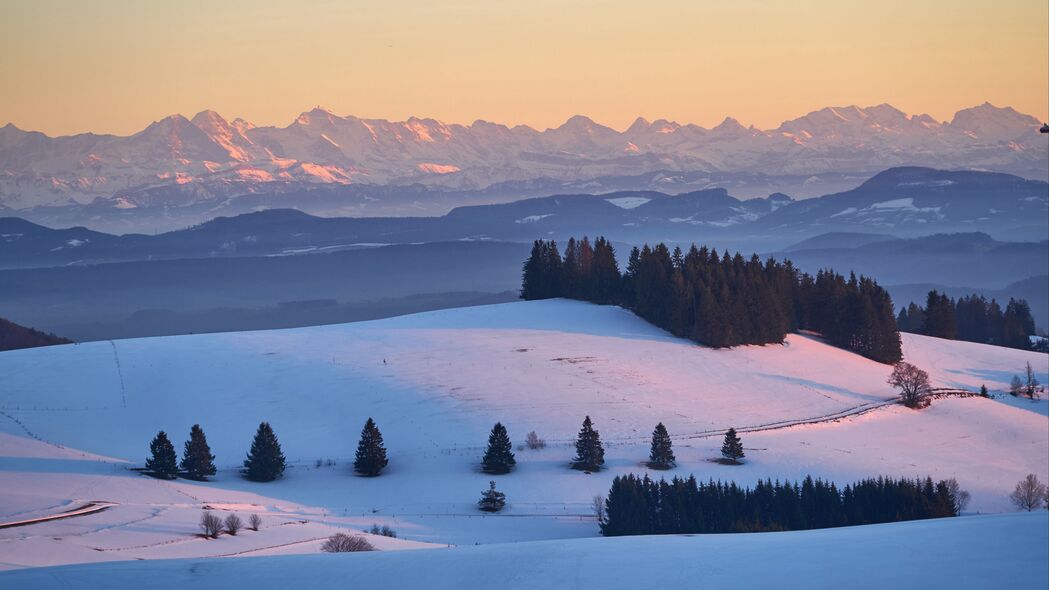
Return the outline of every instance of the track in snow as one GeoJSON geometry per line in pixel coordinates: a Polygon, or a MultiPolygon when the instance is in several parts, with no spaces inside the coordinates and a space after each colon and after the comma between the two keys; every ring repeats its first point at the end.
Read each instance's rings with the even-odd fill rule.
{"type": "Polygon", "coordinates": [[[0,529],[13,528],[68,518],[88,515],[98,513],[117,505],[115,503],[107,502],[90,502],[77,508],[65,512],[36,518],[4,523],[0,523],[0,529]]]}

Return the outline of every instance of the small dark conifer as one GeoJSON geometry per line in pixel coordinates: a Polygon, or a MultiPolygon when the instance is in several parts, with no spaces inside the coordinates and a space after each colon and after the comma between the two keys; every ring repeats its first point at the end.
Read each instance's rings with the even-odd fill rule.
{"type": "Polygon", "coordinates": [[[980,397],[989,397],[989,393],[987,388],[985,384],[983,386],[982,384],[979,393],[980,397]]]}
{"type": "Polygon", "coordinates": [[[656,426],[653,432],[651,444],[649,467],[662,470],[669,469],[675,465],[675,457],[673,453],[671,440],[665,426],[660,422],[656,426]]]}
{"type": "Polygon", "coordinates": [[[478,503],[479,509],[486,512],[499,512],[506,504],[505,494],[496,490],[495,485],[495,481],[490,481],[489,489],[484,491],[481,498],[478,503]]]}
{"type": "Polygon", "coordinates": [[[590,417],[586,416],[576,442],[576,456],[571,467],[575,469],[586,471],[599,471],[604,463],[604,452],[598,431],[594,429],[590,417]]]}
{"type": "Polygon", "coordinates": [[[482,460],[482,471],[491,474],[506,474],[514,468],[516,462],[512,450],[512,445],[505,428],[501,423],[497,422],[490,433],[488,445],[482,460]]]}
{"type": "Polygon", "coordinates": [[[209,476],[215,475],[216,471],[214,464],[215,456],[211,454],[204,432],[199,425],[195,424],[191,429],[190,438],[185,444],[183,456],[180,466],[185,477],[196,480],[204,480],[209,476]]]}
{"type": "Polygon", "coordinates": [[[244,464],[243,475],[249,480],[261,482],[270,482],[283,476],[286,461],[277,437],[268,422],[262,422],[259,426],[244,464]]]}
{"type": "Polygon", "coordinates": [[[383,439],[381,433],[371,418],[368,418],[364,426],[356,453],[354,467],[357,473],[370,477],[379,475],[382,470],[388,463],[386,451],[383,445],[383,439]]]}
{"type": "Polygon", "coordinates": [[[164,431],[160,431],[150,443],[150,447],[151,457],[146,460],[145,469],[153,476],[164,479],[173,479],[177,476],[178,470],[178,461],[176,452],[172,444],[164,431]]]}
{"type": "Polygon", "coordinates": [[[726,433],[721,452],[724,459],[734,464],[739,464],[739,460],[745,456],[741,440],[738,436],[734,428],[729,428],[726,433]]]}

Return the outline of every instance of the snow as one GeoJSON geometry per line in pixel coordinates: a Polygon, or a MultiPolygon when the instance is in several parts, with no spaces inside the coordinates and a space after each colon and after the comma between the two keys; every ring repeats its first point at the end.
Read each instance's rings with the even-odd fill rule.
{"type": "Polygon", "coordinates": [[[1043,512],[947,519],[813,531],[725,535],[634,537],[539,542],[432,550],[217,560],[174,560],[87,565],[0,573],[0,586],[26,589],[62,587],[104,587],[112,590],[166,588],[226,589],[232,585],[259,589],[296,587],[329,588],[345,586],[349,578],[356,587],[451,589],[494,587],[509,589],[701,588],[765,588],[802,586],[814,589],[916,587],[939,588],[1045,588],[1049,583],[1049,516],[1043,512]]]}
{"type": "MultiPolygon", "coordinates": [[[[312,552],[330,532],[388,524],[400,534],[388,547],[419,547],[419,543],[468,545],[592,537],[598,533],[590,507],[594,495],[606,493],[614,475],[643,471],[652,427],[661,420],[672,434],[680,467],[659,475],[727,479],[751,486],[758,478],[795,479],[811,474],[843,483],[874,475],[956,477],[973,496],[969,512],[1006,512],[1014,483],[1029,472],[1049,481],[1049,422],[1043,401],[949,397],[919,412],[891,404],[893,393],[885,383],[891,368],[802,335],[790,335],[784,345],[713,350],[671,336],[619,308],[561,299],[446,310],[367,322],[297,329],[148,338],[0,352],[0,523],[49,515],[94,501],[116,504],[104,512],[0,531],[0,563],[9,568],[66,563],[255,553],[312,552]],[[203,425],[220,470],[213,482],[158,481],[127,469],[142,464],[155,431],[164,429],[179,449],[193,423],[203,425]],[[510,502],[504,514],[483,515],[474,504],[490,478],[477,468],[490,427],[502,420],[516,444],[532,429],[549,442],[545,450],[517,450],[518,470],[495,480],[510,502]],[[291,465],[283,480],[266,484],[247,482],[235,473],[261,420],[272,423],[291,465]],[[194,535],[204,505],[260,512],[269,524],[263,531],[206,541],[194,535]],[[360,427],[369,416],[383,429],[391,466],[378,478],[354,478],[350,467],[360,427]],[[607,447],[607,470],[589,475],[566,468],[582,416],[591,415],[607,447]],[[722,431],[731,425],[741,430],[748,461],[738,468],[716,464],[722,431]]],[[[1002,392],[1029,361],[1042,382],[1048,382],[1046,355],[904,334],[905,357],[928,371],[935,386],[1002,392]]]]}
{"type": "Polygon", "coordinates": [[[616,198],[604,199],[608,202],[623,209],[633,209],[651,201],[651,199],[643,197],[620,197],[616,198]]]}
{"type": "Polygon", "coordinates": [[[532,215],[516,220],[515,219],[515,223],[520,224],[534,223],[546,218],[553,216],[555,214],[543,214],[541,215],[532,215]]]}

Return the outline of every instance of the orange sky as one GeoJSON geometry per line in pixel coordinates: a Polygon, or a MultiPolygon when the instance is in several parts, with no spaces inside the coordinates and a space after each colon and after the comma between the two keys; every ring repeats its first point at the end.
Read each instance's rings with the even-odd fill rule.
{"type": "Polygon", "coordinates": [[[127,134],[171,113],[190,115],[207,108],[262,124],[288,125],[299,112],[320,104],[340,114],[399,119],[414,115],[464,123],[480,118],[509,124],[524,123],[540,128],[557,125],[577,112],[622,130],[638,115],[712,126],[728,115],[765,128],[823,106],[888,102],[908,112],[949,119],[955,110],[987,101],[1049,119],[1049,3],[1044,0],[883,0],[583,1],[557,0],[299,1],[242,0],[118,1],[3,0],[0,10],[0,120],[53,135],[89,131],[127,134]]]}

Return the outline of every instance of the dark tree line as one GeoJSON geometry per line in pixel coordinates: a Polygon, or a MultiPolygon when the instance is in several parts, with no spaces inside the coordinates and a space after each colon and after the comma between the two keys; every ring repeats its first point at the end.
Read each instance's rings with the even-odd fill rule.
{"type": "Polygon", "coordinates": [[[754,254],[749,260],[740,255],[692,246],[686,254],[676,247],[672,253],[664,244],[632,249],[624,274],[620,274],[612,245],[601,237],[591,246],[587,237],[580,241],[570,239],[563,259],[554,241],[535,240],[529,259],[524,263],[521,298],[530,300],[563,297],[624,306],[646,320],[679,336],[718,348],[748,344],[781,343],[789,331],[808,330],[820,333],[831,343],[880,362],[893,363],[903,358],[892,300],[886,291],[870,278],[851,275],[848,279],[829,270],[818,272],[815,277],[798,271],[789,261],[781,263],[771,258],[763,262],[754,254]]]}
{"type": "Polygon", "coordinates": [[[652,534],[687,534],[802,530],[955,516],[959,513],[948,481],[933,482],[931,478],[911,480],[886,478],[866,479],[840,489],[833,483],[807,477],[802,483],[759,481],[754,489],[721,482],[698,483],[695,477],[656,480],[631,474],[615,478],[605,503],[604,517],[600,524],[602,535],[609,536],[652,534]]]}
{"type": "Polygon", "coordinates": [[[976,295],[965,296],[955,300],[933,289],[928,294],[924,308],[913,302],[901,309],[897,317],[897,324],[902,331],[943,338],[990,344],[1029,350],[1032,346],[1030,337],[1036,335],[1035,323],[1028,302],[1023,299],[1010,299],[1004,311],[995,299],[988,301],[985,297],[976,295]]]}

